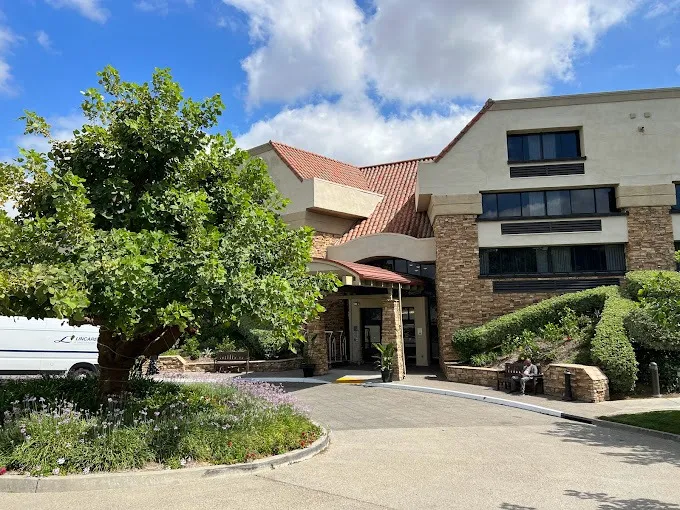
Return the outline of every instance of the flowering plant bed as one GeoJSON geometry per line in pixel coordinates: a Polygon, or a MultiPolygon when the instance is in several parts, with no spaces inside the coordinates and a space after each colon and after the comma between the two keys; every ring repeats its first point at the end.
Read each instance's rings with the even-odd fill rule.
{"type": "Polygon", "coordinates": [[[193,465],[242,463],[308,446],[320,436],[321,429],[310,421],[294,399],[280,388],[266,383],[231,379],[217,384],[180,384],[142,379],[132,381],[126,398],[101,404],[96,399],[96,379],[74,380],[59,378],[32,379],[0,382],[0,469],[37,476],[110,472],[133,469],[176,468],[193,465]]]}

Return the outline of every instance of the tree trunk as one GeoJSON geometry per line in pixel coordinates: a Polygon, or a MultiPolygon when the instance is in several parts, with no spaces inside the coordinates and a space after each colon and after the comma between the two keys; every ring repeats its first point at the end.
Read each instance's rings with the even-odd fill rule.
{"type": "Polygon", "coordinates": [[[128,339],[122,335],[115,334],[101,326],[98,343],[98,361],[100,373],[99,382],[99,393],[100,399],[104,400],[111,396],[121,396],[127,389],[131,370],[137,357],[142,355],[147,357],[160,354],[171,348],[182,333],[177,326],[171,327],[161,327],[151,332],[128,339]]]}
{"type": "Polygon", "coordinates": [[[130,349],[126,349],[128,343],[121,336],[112,334],[113,333],[101,327],[100,331],[98,344],[99,384],[99,396],[103,400],[111,396],[120,396],[127,388],[127,384],[129,380],[130,371],[134,364],[136,356],[130,356],[130,349]]]}

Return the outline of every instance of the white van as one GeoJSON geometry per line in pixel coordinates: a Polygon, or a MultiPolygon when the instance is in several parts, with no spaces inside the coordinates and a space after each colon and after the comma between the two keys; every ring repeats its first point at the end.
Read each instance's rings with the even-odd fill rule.
{"type": "Polygon", "coordinates": [[[0,375],[67,374],[65,375],[79,376],[96,373],[98,354],[97,350],[98,328],[93,326],[72,327],[67,321],[56,319],[48,319],[40,320],[21,317],[0,317],[0,375]]]}

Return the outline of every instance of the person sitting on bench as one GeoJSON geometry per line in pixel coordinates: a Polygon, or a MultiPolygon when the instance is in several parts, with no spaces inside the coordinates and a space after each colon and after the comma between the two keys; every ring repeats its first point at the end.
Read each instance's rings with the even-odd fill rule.
{"type": "Polygon", "coordinates": [[[531,380],[538,375],[538,371],[537,366],[533,364],[529,358],[524,360],[524,369],[521,378],[518,376],[512,376],[514,388],[516,383],[518,380],[520,384],[520,394],[523,395],[525,394],[526,383],[531,380]]]}

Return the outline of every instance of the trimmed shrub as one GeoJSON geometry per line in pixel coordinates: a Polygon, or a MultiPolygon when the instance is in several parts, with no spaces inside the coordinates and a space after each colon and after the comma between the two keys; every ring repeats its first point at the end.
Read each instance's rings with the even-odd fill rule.
{"type": "Polygon", "coordinates": [[[622,293],[627,297],[634,300],[639,300],[640,291],[644,288],[648,289],[646,293],[647,297],[666,297],[666,292],[653,284],[661,277],[668,280],[671,286],[680,289],[680,273],[673,271],[647,270],[636,271],[628,272],[625,277],[625,282],[622,289],[622,293]],[[650,290],[654,287],[657,287],[657,290],[650,290]]]}
{"type": "Polygon", "coordinates": [[[598,288],[556,296],[492,320],[481,326],[470,328],[463,328],[456,331],[453,336],[453,347],[463,359],[468,360],[474,355],[490,351],[499,348],[509,337],[513,338],[522,335],[525,330],[537,333],[547,323],[559,323],[567,307],[577,314],[593,314],[601,310],[607,297],[617,293],[616,287],[598,287],[598,288]]]}
{"type": "Polygon", "coordinates": [[[630,341],[647,349],[663,351],[680,351],[680,332],[672,330],[659,324],[647,310],[643,308],[638,308],[634,310],[625,318],[624,323],[630,341]]]}
{"type": "Polygon", "coordinates": [[[615,394],[625,394],[631,391],[634,387],[637,376],[638,365],[632,345],[627,336],[624,321],[625,317],[637,307],[636,303],[611,291],[605,302],[600,319],[595,329],[595,334],[591,346],[591,356],[595,364],[599,366],[609,379],[610,391],[615,394]]]}

